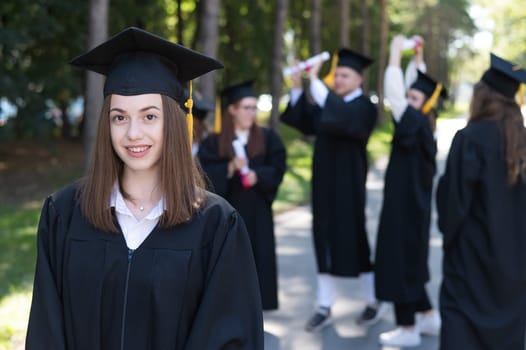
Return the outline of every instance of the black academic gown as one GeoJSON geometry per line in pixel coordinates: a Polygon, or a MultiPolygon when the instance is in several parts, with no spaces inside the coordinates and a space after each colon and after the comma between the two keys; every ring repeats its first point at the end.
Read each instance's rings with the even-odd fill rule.
{"type": "Polygon", "coordinates": [[[224,200],[213,194],[208,194],[204,205],[189,222],[166,229],[156,227],[138,249],[132,251],[127,248],[123,235],[98,231],[82,217],[78,200],[74,199],[76,187],[70,186],[48,198],[44,204],[38,230],[38,253],[33,295],[25,349],[73,349],[77,350],[156,349],[214,350],[221,349],[263,349],[263,327],[259,292],[248,235],[241,218],[224,200]]]}
{"type": "Polygon", "coordinates": [[[366,232],[365,217],[365,186],[368,167],[366,152],[366,146],[377,119],[377,109],[364,94],[348,103],[330,91],[323,109],[308,102],[304,93],[295,106],[289,105],[281,117],[283,122],[308,135],[316,135],[313,158],[312,173],[312,194],[313,238],[319,272],[340,276],[354,277],[363,272],[371,271],[370,250],[366,232]]]}
{"type": "Polygon", "coordinates": [[[279,137],[275,132],[267,128],[263,128],[265,143],[265,153],[249,158],[249,167],[257,174],[258,182],[252,188],[245,190],[242,185],[239,174],[227,179],[229,159],[223,159],[218,156],[218,134],[212,134],[202,142],[198,155],[202,167],[211,182],[211,186],[213,191],[227,199],[232,206],[238,210],[246,225],[251,242],[259,280],[263,309],[268,310],[278,309],[277,266],[272,205],[286,169],[286,152],[284,146],[279,137]]]}
{"type": "Polygon", "coordinates": [[[415,302],[421,297],[425,283],[429,280],[428,263],[430,219],[433,179],[436,170],[435,159],[437,148],[428,118],[409,105],[399,121],[395,125],[389,161],[385,175],[383,201],[378,230],[375,263],[375,282],[377,299],[382,300],[403,303],[415,302]]]}
{"type": "Polygon", "coordinates": [[[437,192],[438,223],[443,235],[443,279],[440,295],[440,308],[442,319],[441,350],[462,350],[466,349],[497,350],[503,349],[524,350],[526,319],[526,185],[521,181],[512,187],[507,184],[507,172],[499,123],[496,119],[470,123],[456,134],[449,153],[446,171],[440,180],[437,192]]]}

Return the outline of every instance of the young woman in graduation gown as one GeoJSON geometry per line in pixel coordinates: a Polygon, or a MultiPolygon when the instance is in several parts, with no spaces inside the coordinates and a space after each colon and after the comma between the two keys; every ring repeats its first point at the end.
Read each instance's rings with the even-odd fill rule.
{"type": "Polygon", "coordinates": [[[401,67],[402,46],[405,38],[399,35],[392,39],[389,62],[385,74],[385,85],[386,98],[390,101],[394,124],[394,130],[389,161],[385,174],[383,200],[378,229],[375,263],[375,274],[376,294],[379,299],[393,302],[398,328],[381,334],[379,340],[381,344],[389,346],[415,346],[421,343],[420,333],[438,335],[440,328],[440,319],[438,313],[432,309],[425,287],[429,277],[428,265],[429,237],[433,181],[436,169],[435,158],[437,150],[434,132],[436,113],[433,108],[439,97],[446,97],[445,89],[422,71],[426,69],[423,60],[423,47],[419,46],[415,47],[415,55],[407,67],[405,85],[401,67]]]}
{"type": "Polygon", "coordinates": [[[280,137],[271,129],[256,124],[257,98],[252,88],[253,80],[224,88],[221,98],[226,106],[224,112],[215,117],[221,120],[221,131],[211,135],[202,142],[198,155],[201,165],[209,179],[212,190],[228,200],[232,206],[238,210],[246,225],[255,259],[262,300],[263,310],[278,309],[277,267],[272,206],[286,168],[286,152],[280,137]],[[241,147],[244,154],[237,153],[232,141],[239,142],[236,147],[241,147]]]}
{"type": "Polygon", "coordinates": [[[205,191],[191,155],[190,119],[178,105],[184,95],[182,84],[222,65],[215,60],[136,28],[129,28],[71,62],[76,66],[108,75],[104,87],[104,100],[91,164],[84,179],[57,192],[45,200],[38,229],[38,252],[32,303],[25,349],[74,349],[78,350],[153,349],[215,350],[220,349],[263,349],[263,330],[259,292],[249,239],[240,215],[223,199],[205,191]]]}
{"type": "Polygon", "coordinates": [[[455,135],[448,156],[445,173],[440,179],[437,194],[438,223],[443,235],[443,280],[440,293],[440,309],[443,321],[440,349],[445,350],[476,349],[493,350],[502,349],[525,350],[526,304],[526,135],[523,116],[515,98],[520,83],[526,82],[526,71],[495,55],[491,55],[491,66],[474,87],[468,124],[455,135]]]}
{"type": "Polygon", "coordinates": [[[375,298],[370,251],[366,230],[365,215],[366,179],[368,166],[366,152],[366,146],[377,119],[377,109],[361,88],[363,80],[362,73],[373,61],[369,58],[349,49],[342,48],[333,58],[333,67],[328,77],[334,77],[331,91],[318,77],[321,62],[310,69],[309,74],[310,85],[307,93],[303,91],[301,77],[299,73],[292,76],[291,101],[280,118],[283,122],[305,134],[316,136],[313,157],[311,188],[312,192],[313,236],[318,272],[317,309],[306,325],[306,331],[316,331],[325,326],[330,320],[330,310],[335,301],[336,295],[334,277],[361,277],[367,306],[357,320],[361,324],[373,323],[378,319],[377,314],[378,305],[375,298]]]}

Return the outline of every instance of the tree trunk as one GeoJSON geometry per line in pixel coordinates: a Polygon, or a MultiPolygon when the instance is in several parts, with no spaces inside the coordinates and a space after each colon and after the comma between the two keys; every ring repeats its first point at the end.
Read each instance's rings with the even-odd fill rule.
{"type": "Polygon", "coordinates": [[[180,45],[184,45],[183,30],[183,20],[182,15],[181,0],[177,0],[177,41],[180,45]]]}
{"type": "Polygon", "coordinates": [[[388,0],[380,0],[380,38],[379,42],[380,44],[378,64],[377,84],[378,106],[378,111],[382,117],[384,110],[384,71],[386,63],[387,46],[388,24],[387,12],[388,0]]]}
{"type": "MultiPolygon", "coordinates": [[[[367,0],[363,0],[360,2],[361,10],[361,15],[362,19],[361,26],[361,50],[364,55],[368,57],[370,56],[370,23],[368,2],[367,0]]],[[[369,81],[370,71],[366,69],[364,72],[363,77],[364,80],[363,87],[365,91],[368,91],[369,85],[369,81]]]]}
{"type": "Polygon", "coordinates": [[[288,0],[276,0],[276,14],[274,32],[273,49],[271,73],[271,84],[272,106],[270,121],[270,125],[272,129],[277,130],[279,123],[279,103],[281,98],[282,80],[281,66],[283,55],[283,46],[284,48],[283,35],[288,12],[288,0]]]}
{"type": "Polygon", "coordinates": [[[62,139],[66,140],[70,140],[72,137],[72,127],[71,123],[67,114],[67,103],[63,102],[59,102],[59,104],[58,108],[60,109],[61,113],[62,126],[61,131],[61,135],[62,139]]]}
{"type": "Polygon", "coordinates": [[[321,0],[312,0],[311,16],[310,21],[310,42],[309,40],[310,48],[310,54],[314,55],[320,52],[321,48],[321,0]]]}
{"type": "MultiPolygon", "coordinates": [[[[200,21],[201,32],[200,30],[201,53],[216,58],[218,50],[218,24],[220,0],[206,0],[201,3],[202,9],[200,21]]],[[[199,80],[199,88],[202,93],[209,98],[214,99],[215,93],[215,72],[213,71],[202,76],[199,80]]]]}
{"type": "Polygon", "coordinates": [[[349,47],[350,43],[349,21],[350,13],[350,0],[339,0],[338,8],[339,10],[340,18],[339,23],[340,21],[339,36],[339,47],[349,47]]]}
{"type": "MultiPolygon", "coordinates": [[[[86,83],[85,100],[83,133],[84,159],[84,169],[87,169],[90,159],[93,146],[95,140],[97,127],[100,111],[102,107],[103,97],[103,89],[104,77],[99,74],[91,72],[86,72],[86,83]]],[[[91,0],[90,4],[88,45],[88,49],[92,48],[106,40],[108,36],[108,20],[109,0],[91,0]]]]}

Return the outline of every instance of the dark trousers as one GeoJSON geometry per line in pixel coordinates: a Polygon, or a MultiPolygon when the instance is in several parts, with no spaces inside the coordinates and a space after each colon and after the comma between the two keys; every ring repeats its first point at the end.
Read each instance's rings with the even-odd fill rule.
{"type": "Polygon", "coordinates": [[[402,326],[411,326],[415,324],[415,313],[427,311],[432,309],[432,306],[429,300],[429,298],[425,289],[423,289],[420,298],[417,299],[417,301],[410,303],[394,303],[395,314],[396,320],[397,325],[402,326]]]}

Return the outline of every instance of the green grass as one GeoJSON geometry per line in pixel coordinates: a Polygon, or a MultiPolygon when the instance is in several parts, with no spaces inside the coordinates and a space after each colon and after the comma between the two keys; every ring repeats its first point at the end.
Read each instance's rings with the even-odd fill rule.
{"type": "Polygon", "coordinates": [[[2,255],[0,262],[0,307],[0,349],[12,349],[15,343],[19,343],[24,336],[28,316],[36,254],[35,235],[40,208],[19,206],[20,207],[0,207],[0,248],[2,255]]]}
{"type": "Polygon", "coordinates": [[[273,206],[274,212],[280,212],[300,204],[305,204],[309,201],[310,195],[310,188],[312,153],[313,148],[312,143],[304,139],[301,133],[285,125],[281,124],[280,134],[287,150],[287,169],[282,183],[279,189],[278,194],[273,206]]]}

